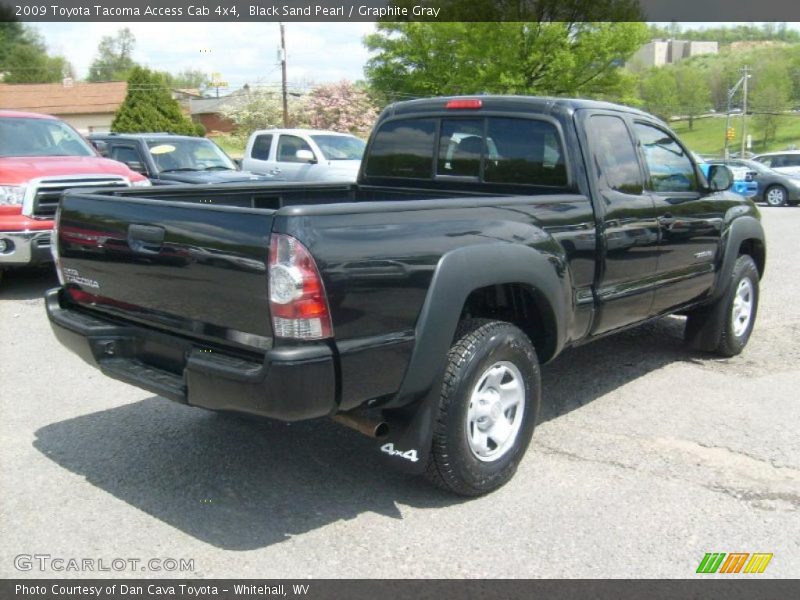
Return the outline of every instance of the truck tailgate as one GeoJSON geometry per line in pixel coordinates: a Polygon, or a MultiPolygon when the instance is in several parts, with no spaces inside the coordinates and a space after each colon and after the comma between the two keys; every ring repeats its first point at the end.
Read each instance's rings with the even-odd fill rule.
{"type": "Polygon", "coordinates": [[[267,257],[274,210],[243,208],[153,200],[127,196],[119,197],[101,196],[88,193],[69,193],[64,196],[59,213],[57,246],[60,272],[71,300],[90,309],[204,340],[260,349],[270,348],[272,335],[267,288],[267,257]]]}

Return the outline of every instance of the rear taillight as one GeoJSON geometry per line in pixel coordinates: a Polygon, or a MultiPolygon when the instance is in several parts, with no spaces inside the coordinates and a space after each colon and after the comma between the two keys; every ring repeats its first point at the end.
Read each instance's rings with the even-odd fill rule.
{"type": "Polygon", "coordinates": [[[274,335],[277,337],[310,340],[322,339],[332,337],[333,333],[328,305],[322,280],[314,260],[308,250],[295,238],[282,234],[272,234],[270,245],[269,270],[269,295],[274,335]]]}

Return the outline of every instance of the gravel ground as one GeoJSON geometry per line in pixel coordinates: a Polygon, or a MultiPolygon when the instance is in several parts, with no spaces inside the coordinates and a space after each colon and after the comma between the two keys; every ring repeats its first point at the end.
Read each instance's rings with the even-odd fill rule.
{"type": "Polygon", "coordinates": [[[796,577],[800,571],[800,303],[800,209],[763,209],[763,216],[768,238],[767,269],[756,330],[745,353],[730,360],[716,360],[681,348],[681,319],[671,318],[568,352],[543,369],[544,408],[534,441],[513,482],[492,495],[468,501],[443,495],[420,480],[380,469],[367,439],[327,421],[295,424],[244,421],[178,405],[103,376],[57,344],[49,329],[40,296],[56,282],[47,271],[9,274],[0,291],[0,577],[160,576],[164,573],[127,568],[119,573],[16,571],[13,557],[24,553],[99,560],[167,558],[193,559],[195,568],[169,574],[190,577],[691,577],[705,552],[774,552],[764,577],[796,577]]]}

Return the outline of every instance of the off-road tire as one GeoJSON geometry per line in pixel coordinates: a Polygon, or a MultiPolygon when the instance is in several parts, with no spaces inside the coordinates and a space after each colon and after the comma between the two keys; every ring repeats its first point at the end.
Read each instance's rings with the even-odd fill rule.
{"type": "Polygon", "coordinates": [[[512,478],[530,442],[540,403],[540,371],[536,352],[529,339],[519,328],[507,322],[484,319],[469,319],[460,324],[448,356],[448,361],[435,420],[431,452],[428,459],[426,474],[427,479],[441,488],[463,496],[477,496],[496,490],[512,478]],[[521,374],[524,385],[524,407],[521,424],[515,438],[503,455],[492,462],[480,461],[470,448],[467,433],[467,420],[471,395],[481,376],[499,360],[513,364],[521,374]]]}
{"type": "Polygon", "coordinates": [[[706,348],[722,357],[731,357],[740,354],[746,345],[753,330],[757,314],[759,295],[759,273],[753,258],[748,255],[741,255],[737,259],[732,270],[726,292],[712,305],[689,312],[686,325],[686,338],[688,342],[700,335],[708,319],[721,319],[723,324],[717,337],[711,340],[705,340],[706,348]],[[741,282],[746,279],[749,281],[752,297],[752,308],[747,327],[737,334],[734,325],[734,302],[741,282]]]}

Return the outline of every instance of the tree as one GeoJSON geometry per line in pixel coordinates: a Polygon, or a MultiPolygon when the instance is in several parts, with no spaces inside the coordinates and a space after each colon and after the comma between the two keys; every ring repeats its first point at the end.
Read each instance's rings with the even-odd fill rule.
{"type": "Polygon", "coordinates": [[[377,32],[364,38],[367,48],[375,54],[367,63],[365,70],[369,85],[388,100],[433,95],[488,93],[515,94],[580,95],[614,99],[629,93],[625,86],[629,81],[620,67],[646,39],[647,28],[644,24],[632,22],[597,23],[590,22],[412,22],[408,23],[379,23],[377,32]]]}
{"type": "Polygon", "coordinates": [[[675,75],[671,69],[660,67],[655,67],[643,72],[640,81],[640,94],[645,110],[661,118],[666,121],[677,113],[679,105],[677,86],[675,75]]]}
{"type": "Polygon", "coordinates": [[[173,99],[162,75],[141,67],[134,67],[130,72],[126,97],[116,114],[111,126],[112,131],[122,133],[137,133],[163,131],[185,135],[204,135],[202,125],[196,124],[183,114],[177,101],[173,99]]]}
{"type": "Polygon", "coordinates": [[[12,21],[4,22],[0,21],[0,72],[3,76],[2,80],[7,83],[49,83],[61,81],[64,77],[72,75],[72,68],[66,59],[60,56],[52,56],[48,55],[45,44],[37,31],[18,22],[12,21]]]}
{"type": "Polygon", "coordinates": [[[93,82],[126,80],[132,69],[137,66],[132,58],[132,54],[135,46],[135,37],[128,27],[120,29],[114,36],[104,36],[99,43],[97,53],[90,67],[87,80],[93,82]]]}
{"type": "Polygon", "coordinates": [[[175,74],[167,73],[164,74],[166,81],[171,88],[179,88],[200,89],[205,87],[209,84],[210,80],[209,74],[201,70],[191,69],[185,69],[175,74]]]}
{"type": "Polygon", "coordinates": [[[693,130],[694,119],[700,114],[708,110],[711,101],[710,90],[705,73],[695,65],[679,63],[674,69],[675,83],[679,110],[682,116],[688,116],[689,130],[693,130]]]}
{"type": "Polygon", "coordinates": [[[321,85],[312,89],[305,104],[305,120],[314,128],[365,135],[370,131],[378,115],[378,111],[365,89],[345,80],[339,82],[321,85]]]}
{"type": "MultiPolygon", "coordinates": [[[[228,102],[221,107],[221,114],[236,125],[237,134],[243,137],[248,137],[254,130],[269,128],[283,127],[283,116],[281,95],[278,91],[263,89],[245,91],[239,95],[228,97],[228,102]]],[[[307,125],[305,119],[307,114],[304,107],[304,100],[290,94],[288,103],[289,113],[293,120],[293,125],[307,125]]]]}
{"type": "Polygon", "coordinates": [[[776,138],[778,129],[782,121],[783,113],[789,108],[792,90],[792,84],[789,76],[790,68],[789,62],[776,55],[768,60],[764,60],[754,66],[748,110],[755,115],[755,124],[761,131],[764,148],[776,138]]]}

